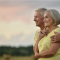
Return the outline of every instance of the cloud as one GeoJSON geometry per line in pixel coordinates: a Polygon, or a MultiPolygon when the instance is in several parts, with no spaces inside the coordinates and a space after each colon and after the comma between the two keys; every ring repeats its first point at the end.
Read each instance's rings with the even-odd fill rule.
{"type": "Polygon", "coordinates": [[[20,45],[23,46],[33,45],[34,37],[34,33],[33,33],[29,35],[23,40],[25,41],[22,41],[20,45]]]}
{"type": "Polygon", "coordinates": [[[25,46],[33,44],[34,34],[34,33],[27,36],[26,36],[22,33],[17,35],[11,37],[11,38],[7,40],[3,37],[0,36],[0,46],[3,46],[1,45],[6,46],[8,45],[9,46],[16,46],[17,47],[22,45],[25,46]],[[22,42],[21,38],[22,38],[25,37],[22,42]],[[4,38],[4,39],[3,40],[3,38],[4,38]]]}
{"type": "Polygon", "coordinates": [[[28,7],[26,6],[14,7],[8,7],[0,6],[0,20],[7,21],[15,20],[19,19],[22,20],[20,19],[27,20],[28,22],[28,17],[26,17],[30,14],[27,13],[30,11],[27,11],[28,7]]]}
{"type": "Polygon", "coordinates": [[[7,0],[9,1],[5,0],[1,0],[0,3],[0,45],[4,45],[17,46],[21,46],[21,45],[25,46],[32,45],[33,44],[34,34],[35,32],[38,28],[37,29],[33,21],[33,17],[35,9],[41,8],[42,7],[49,8],[47,9],[51,8],[56,9],[59,11],[60,11],[60,1],[56,0],[48,0],[50,1],[44,0],[15,0],[17,1],[13,0],[7,0]]]}
{"type": "Polygon", "coordinates": [[[14,21],[8,22],[4,21],[0,21],[0,36],[4,36],[6,39],[10,39],[13,35],[20,34],[22,32],[26,35],[33,33],[34,31],[35,30],[36,30],[35,24],[33,23],[27,24],[21,20],[22,21],[19,20],[14,21]],[[32,30],[33,28],[34,30],[32,30]]]}
{"type": "Polygon", "coordinates": [[[0,5],[7,6],[23,6],[21,5],[28,6],[33,8],[40,7],[44,7],[42,6],[47,7],[59,7],[60,3],[60,1],[58,0],[11,0],[13,1],[9,0],[2,0],[4,1],[0,1],[1,2],[0,5]]]}
{"type": "Polygon", "coordinates": [[[55,7],[59,8],[60,6],[60,1],[52,1],[54,0],[50,1],[44,1],[46,0],[42,1],[27,1],[26,4],[33,9],[35,8],[44,7],[48,8],[52,7],[56,8],[55,7]]]}
{"type": "Polygon", "coordinates": [[[48,8],[46,9],[51,8],[55,8],[59,9],[60,7],[60,1],[56,0],[57,1],[50,0],[52,1],[48,0],[50,1],[45,0],[47,1],[43,0],[42,1],[40,0],[31,0],[33,1],[27,0],[20,1],[22,0],[20,0],[16,1],[18,0],[14,1],[15,0],[12,1],[8,0],[10,1],[1,1],[2,3],[1,4],[3,5],[0,5],[0,20],[9,21],[15,20],[19,20],[19,19],[24,21],[26,23],[32,22],[31,21],[33,14],[33,13],[35,10],[36,9],[43,7],[48,8]],[[7,5],[6,6],[2,4],[6,4],[7,2],[7,5]],[[17,5],[18,5],[18,6],[17,7],[17,5]]]}
{"type": "Polygon", "coordinates": [[[0,6],[0,20],[9,22],[15,20],[21,20],[26,23],[29,24],[31,21],[33,14],[33,10],[28,7],[28,5],[24,5],[20,6],[17,6],[19,7],[15,6],[14,7],[8,6],[0,6]]]}
{"type": "Polygon", "coordinates": [[[6,46],[4,45],[9,46],[18,46],[25,45],[25,46],[33,44],[33,42],[34,34],[37,29],[34,23],[28,24],[25,23],[21,20],[22,21],[18,20],[16,21],[12,21],[8,23],[3,21],[0,21],[0,45],[2,45],[6,46]],[[33,31],[33,29],[34,29],[34,30],[33,31]]]}

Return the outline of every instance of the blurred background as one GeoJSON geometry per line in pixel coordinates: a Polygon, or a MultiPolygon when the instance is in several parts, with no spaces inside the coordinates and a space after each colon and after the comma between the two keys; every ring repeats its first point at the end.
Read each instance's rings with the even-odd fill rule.
{"type": "Polygon", "coordinates": [[[36,27],[34,20],[33,22],[34,17],[34,13],[36,9],[41,8],[43,7],[44,9],[44,7],[48,9],[55,9],[59,11],[60,13],[60,1],[58,0],[0,0],[0,60],[26,60],[24,59],[29,60],[34,60],[35,58],[34,57],[33,48],[33,44],[35,32],[35,31],[40,28],[36,27]]]}

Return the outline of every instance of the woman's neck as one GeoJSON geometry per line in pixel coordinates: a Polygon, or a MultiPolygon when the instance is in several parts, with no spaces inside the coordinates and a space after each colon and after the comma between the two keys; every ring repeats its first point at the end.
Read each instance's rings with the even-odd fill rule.
{"type": "Polygon", "coordinates": [[[50,31],[50,32],[59,27],[57,26],[53,26],[55,25],[49,27],[50,31]]]}

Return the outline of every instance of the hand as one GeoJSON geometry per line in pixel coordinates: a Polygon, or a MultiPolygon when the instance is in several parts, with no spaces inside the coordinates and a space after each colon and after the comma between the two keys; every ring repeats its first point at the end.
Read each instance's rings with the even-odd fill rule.
{"type": "Polygon", "coordinates": [[[47,29],[45,27],[43,31],[42,29],[39,34],[40,37],[42,38],[49,33],[49,30],[45,30],[47,29]]]}
{"type": "Polygon", "coordinates": [[[42,32],[46,34],[46,36],[49,32],[50,31],[46,29],[46,26],[42,32]]]}
{"type": "Polygon", "coordinates": [[[39,52],[38,54],[36,51],[35,56],[38,60],[39,56],[39,54],[38,56],[39,52]]]}
{"type": "Polygon", "coordinates": [[[60,34],[56,32],[53,32],[56,34],[50,37],[51,39],[51,43],[60,43],[60,34]]]}

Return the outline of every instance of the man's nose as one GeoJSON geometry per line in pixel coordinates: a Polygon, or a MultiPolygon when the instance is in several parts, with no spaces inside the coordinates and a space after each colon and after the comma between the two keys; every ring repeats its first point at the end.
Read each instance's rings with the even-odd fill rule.
{"type": "Polygon", "coordinates": [[[35,21],[36,21],[35,17],[34,20],[35,21]]]}

